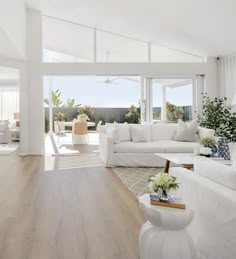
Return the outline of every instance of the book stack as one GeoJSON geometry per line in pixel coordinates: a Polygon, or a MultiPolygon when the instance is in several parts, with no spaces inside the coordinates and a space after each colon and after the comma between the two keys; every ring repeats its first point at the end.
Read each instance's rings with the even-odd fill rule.
{"type": "Polygon", "coordinates": [[[170,197],[168,201],[165,202],[161,201],[160,200],[160,196],[156,193],[151,193],[150,196],[150,202],[152,205],[156,205],[166,207],[176,208],[181,209],[185,209],[186,207],[186,205],[180,201],[182,200],[180,199],[170,197]]]}

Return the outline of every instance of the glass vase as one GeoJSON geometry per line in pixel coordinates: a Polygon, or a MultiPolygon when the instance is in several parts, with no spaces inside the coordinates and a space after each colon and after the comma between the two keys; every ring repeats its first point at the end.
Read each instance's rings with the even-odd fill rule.
{"type": "Polygon", "coordinates": [[[159,200],[162,202],[168,202],[170,198],[170,197],[167,190],[163,189],[161,189],[159,195],[159,200]]]}

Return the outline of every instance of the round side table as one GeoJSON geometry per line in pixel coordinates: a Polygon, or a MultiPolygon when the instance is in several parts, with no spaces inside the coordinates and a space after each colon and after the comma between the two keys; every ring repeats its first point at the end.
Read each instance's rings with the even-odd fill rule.
{"type": "Polygon", "coordinates": [[[147,219],[146,223],[142,226],[139,237],[139,243],[140,259],[197,259],[197,254],[192,240],[188,233],[185,231],[185,227],[192,221],[194,215],[194,211],[190,208],[186,208],[185,210],[181,209],[170,208],[152,205],[150,203],[150,198],[149,194],[144,194],[139,198],[139,202],[140,208],[144,211],[146,219],[147,219]]]}

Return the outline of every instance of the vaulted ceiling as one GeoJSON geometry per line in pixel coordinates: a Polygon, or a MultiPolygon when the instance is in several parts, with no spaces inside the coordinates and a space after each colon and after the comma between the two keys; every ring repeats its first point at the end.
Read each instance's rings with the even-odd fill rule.
{"type": "Polygon", "coordinates": [[[236,7],[236,0],[144,0],[121,0],[117,1],[107,0],[26,0],[27,4],[31,7],[41,10],[43,14],[78,23],[129,36],[149,42],[153,42],[167,47],[184,51],[203,56],[209,56],[230,55],[236,52],[236,17],[235,13],[236,7]]]}

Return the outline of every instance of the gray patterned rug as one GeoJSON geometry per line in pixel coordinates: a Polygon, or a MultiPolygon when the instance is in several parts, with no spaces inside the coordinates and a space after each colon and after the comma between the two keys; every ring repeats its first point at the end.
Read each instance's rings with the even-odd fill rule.
{"type": "Polygon", "coordinates": [[[130,192],[134,194],[136,198],[137,198],[143,194],[146,193],[150,192],[148,186],[148,180],[149,176],[154,175],[161,171],[164,168],[130,168],[120,167],[116,167],[111,169],[113,170],[113,171],[120,179],[130,192]]]}

